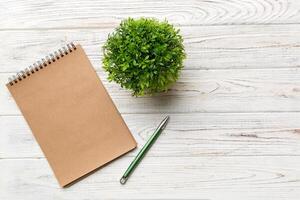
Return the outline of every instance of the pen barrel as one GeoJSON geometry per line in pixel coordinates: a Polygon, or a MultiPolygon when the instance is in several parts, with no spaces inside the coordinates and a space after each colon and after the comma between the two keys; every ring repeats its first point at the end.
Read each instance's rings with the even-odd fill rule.
{"type": "Polygon", "coordinates": [[[135,158],[131,163],[123,175],[123,177],[121,178],[127,179],[137,166],[141,161],[151,147],[157,139],[162,131],[162,129],[156,129],[156,130],[149,139],[146,143],[142,148],[135,158]]]}

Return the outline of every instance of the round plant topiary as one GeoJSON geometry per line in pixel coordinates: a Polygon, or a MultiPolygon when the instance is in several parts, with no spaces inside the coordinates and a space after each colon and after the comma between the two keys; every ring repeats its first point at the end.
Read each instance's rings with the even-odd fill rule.
{"type": "Polygon", "coordinates": [[[142,96],[142,95],[165,91],[178,79],[180,71],[183,67],[183,59],[185,58],[185,54],[182,37],[179,33],[179,29],[176,29],[166,21],[160,22],[158,20],[150,18],[145,18],[135,19],[129,18],[122,21],[119,27],[113,33],[109,35],[107,40],[103,47],[104,56],[103,61],[104,70],[108,72],[108,80],[117,82],[124,88],[132,90],[134,96],[142,96]]]}

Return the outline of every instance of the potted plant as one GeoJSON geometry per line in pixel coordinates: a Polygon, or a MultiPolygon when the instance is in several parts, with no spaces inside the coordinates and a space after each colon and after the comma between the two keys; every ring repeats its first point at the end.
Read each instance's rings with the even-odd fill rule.
{"type": "Polygon", "coordinates": [[[121,87],[131,90],[134,96],[140,96],[165,91],[178,79],[180,72],[183,67],[183,62],[185,55],[182,36],[179,33],[179,29],[176,29],[166,21],[161,22],[152,18],[145,18],[135,19],[130,18],[123,20],[113,33],[109,35],[107,40],[103,47],[103,67],[106,72],[108,72],[108,79],[121,85],[121,87]]]}

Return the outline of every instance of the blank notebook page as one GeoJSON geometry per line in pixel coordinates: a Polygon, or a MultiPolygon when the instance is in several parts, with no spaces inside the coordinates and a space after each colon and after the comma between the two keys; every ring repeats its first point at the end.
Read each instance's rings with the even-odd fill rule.
{"type": "Polygon", "coordinates": [[[65,186],[86,174],[109,162],[136,147],[136,143],[130,132],[93,68],[84,51],[80,45],[77,45],[63,56],[60,55],[41,69],[27,72],[24,76],[7,84],[8,88],[25,118],[50,165],[60,185],[65,186]]]}

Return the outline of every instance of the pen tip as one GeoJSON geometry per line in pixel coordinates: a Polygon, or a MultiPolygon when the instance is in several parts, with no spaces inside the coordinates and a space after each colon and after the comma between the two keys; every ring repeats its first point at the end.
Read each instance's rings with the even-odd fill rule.
{"type": "Polygon", "coordinates": [[[170,118],[168,114],[165,118],[165,120],[168,120],[170,118]]]}
{"type": "Polygon", "coordinates": [[[161,123],[162,124],[161,128],[164,129],[165,128],[170,117],[167,115],[163,120],[161,123]]]}

